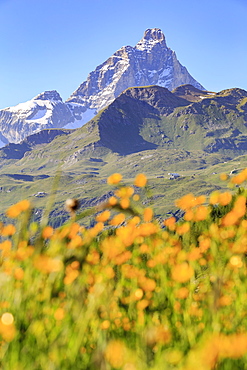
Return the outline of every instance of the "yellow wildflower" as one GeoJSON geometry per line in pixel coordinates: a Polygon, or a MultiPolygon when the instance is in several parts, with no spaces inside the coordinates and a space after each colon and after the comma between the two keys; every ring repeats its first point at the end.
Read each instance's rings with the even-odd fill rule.
{"type": "Polygon", "coordinates": [[[118,340],[113,340],[109,342],[105,350],[105,357],[112,367],[118,369],[122,368],[125,362],[126,354],[126,349],[125,345],[122,341],[118,340]]]}
{"type": "Polygon", "coordinates": [[[106,210],[102,212],[96,216],[96,221],[99,222],[104,222],[108,220],[110,216],[110,211],[108,210],[106,210]]]}
{"type": "Polygon", "coordinates": [[[9,224],[5,226],[4,226],[1,233],[3,237],[4,236],[11,236],[15,234],[16,230],[15,226],[13,224],[9,224]]]}
{"type": "Polygon", "coordinates": [[[53,231],[54,231],[52,227],[51,226],[47,226],[43,229],[42,233],[42,237],[45,239],[47,239],[51,238],[52,234],[53,236],[53,231]]]}
{"type": "Polygon", "coordinates": [[[191,279],[191,278],[194,274],[194,270],[193,269],[187,262],[183,262],[183,263],[176,265],[172,268],[172,273],[171,271],[172,277],[172,279],[180,283],[182,283],[186,282],[191,279]]]}
{"type": "Polygon", "coordinates": [[[112,174],[112,175],[108,177],[107,182],[110,185],[114,185],[119,183],[122,179],[122,175],[118,173],[116,173],[112,174]]]}
{"type": "Polygon", "coordinates": [[[30,202],[27,200],[23,200],[13,205],[6,211],[6,215],[11,218],[15,218],[19,216],[21,212],[23,212],[30,208],[30,202]]]}
{"type": "Polygon", "coordinates": [[[229,192],[223,192],[225,193],[220,193],[219,196],[218,200],[220,205],[225,206],[229,204],[231,202],[232,198],[232,194],[229,192]]]}
{"type": "Polygon", "coordinates": [[[145,175],[143,174],[138,174],[135,179],[134,184],[135,186],[140,187],[144,187],[146,185],[147,181],[147,179],[145,175]]]}
{"type": "Polygon", "coordinates": [[[123,213],[119,213],[110,220],[109,224],[113,226],[117,226],[121,224],[125,221],[125,215],[123,213]]]}

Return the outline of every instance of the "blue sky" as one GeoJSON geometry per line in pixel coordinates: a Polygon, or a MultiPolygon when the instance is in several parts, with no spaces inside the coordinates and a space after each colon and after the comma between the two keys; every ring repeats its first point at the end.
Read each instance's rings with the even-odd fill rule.
{"type": "Polygon", "coordinates": [[[125,45],[134,46],[142,37],[146,28],[161,28],[165,35],[168,47],[175,51],[179,60],[188,70],[194,78],[209,90],[218,91],[228,88],[239,87],[247,90],[247,75],[246,71],[247,61],[247,0],[98,0],[0,0],[0,109],[29,100],[45,90],[57,90],[65,101],[86,78],[89,73],[121,47],[125,45]]]}

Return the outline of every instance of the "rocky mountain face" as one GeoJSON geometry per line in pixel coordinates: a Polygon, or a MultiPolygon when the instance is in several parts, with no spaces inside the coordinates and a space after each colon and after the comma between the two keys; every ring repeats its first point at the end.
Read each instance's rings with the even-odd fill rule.
{"type": "Polygon", "coordinates": [[[94,71],[90,73],[86,81],[82,83],[66,102],[79,111],[83,107],[85,112],[96,112],[108,105],[123,91],[129,87],[140,86],[158,85],[171,90],[183,84],[190,84],[201,90],[204,90],[203,86],[199,83],[190,75],[185,67],[180,64],[174,51],[167,47],[165,37],[160,29],[156,28],[146,30],[143,38],[139,41],[135,47],[129,46],[125,46],[118,50],[102,64],[97,67],[94,71]]]}
{"type": "Polygon", "coordinates": [[[62,100],[57,91],[47,91],[40,94],[28,102],[21,103],[16,106],[0,110],[0,131],[7,142],[18,143],[22,141],[26,137],[36,132],[49,128],[59,128],[64,126],[69,122],[73,123],[74,118],[68,107],[62,100]]]}
{"type": "Polygon", "coordinates": [[[16,106],[0,110],[0,147],[5,146],[8,142],[17,143],[21,142],[27,136],[44,129],[51,128],[66,128],[71,129],[80,127],[94,117],[100,110],[108,105],[126,89],[133,86],[139,86],[156,85],[164,87],[171,90],[182,84],[191,84],[196,88],[202,90],[204,89],[188,72],[179,62],[174,51],[167,47],[164,35],[160,29],[155,28],[146,30],[143,38],[139,41],[135,47],[125,46],[118,50],[102,64],[97,67],[70,97],[66,102],[63,102],[57,91],[47,91],[40,94],[26,103],[21,103],[16,106]]]}

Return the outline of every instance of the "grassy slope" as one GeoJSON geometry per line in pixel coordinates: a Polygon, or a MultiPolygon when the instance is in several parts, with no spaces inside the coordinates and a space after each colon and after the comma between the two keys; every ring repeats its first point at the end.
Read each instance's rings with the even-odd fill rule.
{"type": "MultiPolygon", "coordinates": [[[[246,150],[238,150],[237,145],[243,135],[247,134],[247,129],[245,125],[246,99],[243,92],[237,89],[231,89],[206,98],[189,106],[177,107],[172,112],[159,115],[157,109],[147,109],[147,104],[137,100],[135,95],[136,91],[132,90],[127,98],[122,96],[121,101],[114,105],[104,109],[92,120],[80,129],[66,136],[57,137],[49,144],[40,146],[29,152],[19,161],[7,161],[2,158],[2,166],[0,170],[2,191],[0,193],[0,200],[3,211],[12,204],[24,198],[31,199],[35,207],[43,208],[47,202],[57,173],[61,173],[60,184],[57,188],[56,207],[62,212],[64,202],[67,198],[74,197],[81,198],[85,208],[95,204],[97,197],[100,201],[103,194],[107,194],[110,190],[106,183],[107,176],[115,172],[122,173],[126,182],[132,183],[135,176],[142,171],[148,176],[154,205],[158,214],[164,216],[168,212],[175,209],[174,204],[175,199],[189,192],[197,194],[207,194],[215,188],[225,186],[219,180],[218,174],[247,166],[247,159],[245,155],[237,157],[246,150]],[[102,141],[102,129],[111,130],[114,142],[113,146],[117,146],[117,139],[121,142],[128,139],[128,134],[122,137],[121,119],[127,120],[129,126],[137,124],[140,136],[147,142],[157,145],[157,149],[149,150],[144,150],[126,155],[120,155],[103,146],[98,146],[97,142],[102,141]],[[203,150],[217,138],[230,138],[235,140],[236,148],[231,150],[221,149],[214,153],[207,153],[203,150]],[[10,177],[10,174],[33,175],[32,181],[10,177]],[[181,178],[174,181],[168,179],[168,172],[180,172],[181,178]],[[33,196],[39,192],[46,192],[47,196],[40,198],[33,196]],[[138,122],[134,119],[138,112],[138,122]],[[40,175],[48,177],[42,179],[40,175]]],[[[159,109],[162,109],[162,95],[159,101],[159,109]]],[[[151,99],[155,102],[154,94],[152,89],[151,99]]],[[[136,134],[136,129],[132,129],[131,133],[136,134]]],[[[159,88],[158,94],[162,93],[159,88]]]]}

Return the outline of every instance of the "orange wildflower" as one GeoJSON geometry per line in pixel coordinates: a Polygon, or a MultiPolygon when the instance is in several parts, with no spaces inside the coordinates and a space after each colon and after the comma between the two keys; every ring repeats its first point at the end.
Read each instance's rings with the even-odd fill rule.
{"type": "Polygon", "coordinates": [[[194,247],[196,248],[194,248],[189,252],[187,256],[188,260],[193,261],[198,260],[201,256],[201,252],[200,248],[194,247]]]}
{"type": "Polygon", "coordinates": [[[30,208],[30,202],[27,200],[23,200],[13,205],[6,211],[6,215],[11,218],[15,218],[19,216],[21,212],[23,212],[30,208]]]}
{"type": "Polygon", "coordinates": [[[100,213],[100,214],[96,216],[96,221],[99,222],[104,222],[108,220],[110,216],[110,211],[108,210],[106,210],[100,213]]]}
{"type": "Polygon", "coordinates": [[[63,308],[58,308],[54,313],[54,318],[58,321],[64,320],[63,319],[65,316],[65,312],[63,308]]]}
{"type": "Polygon", "coordinates": [[[225,295],[221,297],[220,297],[218,301],[218,304],[221,306],[228,306],[232,303],[232,299],[229,295],[225,295]]]}
{"type": "Polygon", "coordinates": [[[15,234],[16,230],[15,226],[13,224],[9,224],[5,226],[4,226],[1,233],[3,237],[4,236],[11,236],[15,234]]]}
{"type": "Polygon", "coordinates": [[[86,259],[87,263],[92,264],[90,265],[95,265],[99,263],[100,259],[100,257],[99,253],[95,250],[91,252],[87,255],[86,259]]]}
{"type": "Polygon", "coordinates": [[[180,235],[182,235],[186,233],[190,230],[190,224],[187,222],[186,222],[181,225],[177,226],[176,232],[180,235]]]}
{"type": "Polygon", "coordinates": [[[105,350],[105,357],[112,367],[118,369],[122,368],[125,362],[126,354],[126,349],[125,345],[122,341],[118,340],[113,340],[109,342],[105,350]]]}
{"type": "Polygon", "coordinates": [[[228,175],[226,173],[222,173],[221,175],[220,173],[220,178],[222,181],[226,181],[228,179],[228,175]]]}
{"type": "Polygon", "coordinates": [[[194,270],[193,269],[187,262],[183,262],[183,263],[176,265],[172,268],[171,275],[172,273],[172,279],[180,283],[182,283],[186,282],[191,279],[194,274],[194,270]]]}
{"type": "Polygon", "coordinates": [[[230,261],[230,263],[233,267],[240,268],[244,265],[243,264],[242,259],[238,256],[235,255],[231,257],[229,263],[230,261]]]}
{"type": "Polygon", "coordinates": [[[16,252],[15,254],[15,258],[18,260],[22,261],[26,259],[32,255],[34,251],[34,248],[30,246],[24,247],[26,246],[20,246],[16,252]]]}
{"type": "Polygon", "coordinates": [[[122,175],[118,173],[116,173],[112,174],[112,175],[108,177],[107,182],[110,185],[114,185],[119,183],[122,179],[122,175]]]}
{"type": "Polygon", "coordinates": [[[175,294],[176,298],[183,299],[187,298],[189,294],[189,289],[185,287],[180,287],[182,288],[178,289],[179,290],[175,292],[175,294]]]}
{"type": "Polygon", "coordinates": [[[81,228],[79,224],[75,222],[70,226],[70,230],[68,236],[71,240],[72,239],[76,236],[80,229],[81,228]]]}
{"type": "Polygon", "coordinates": [[[121,208],[126,209],[129,207],[130,203],[129,199],[128,198],[124,198],[120,200],[120,204],[121,208]]]}
{"type": "Polygon", "coordinates": [[[80,235],[76,235],[68,244],[68,246],[67,244],[68,249],[73,249],[78,248],[83,245],[83,241],[80,235]]]}
{"type": "Polygon", "coordinates": [[[130,251],[126,251],[122,253],[116,256],[115,256],[114,260],[114,264],[116,265],[120,265],[124,263],[129,260],[132,256],[132,253],[130,251]]]}
{"type": "Polygon", "coordinates": [[[108,320],[104,320],[101,324],[101,329],[106,330],[110,327],[110,321],[108,320]]]}
{"type": "Polygon", "coordinates": [[[219,198],[218,200],[220,205],[225,206],[229,204],[231,202],[232,198],[232,194],[229,192],[223,192],[225,193],[221,193],[219,194],[219,198]]]}
{"type": "Polygon", "coordinates": [[[149,300],[145,299],[141,300],[137,303],[137,309],[139,310],[143,310],[147,307],[149,306],[150,302],[149,300]]]}
{"type": "Polygon", "coordinates": [[[194,218],[194,213],[193,211],[189,209],[190,210],[187,210],[184,216],[184,220],[187,221],[192,221],[194,218]]]}
{"type": "Polygon", "coordinates": [[[165,220],[164,221],[164,225],[168,227],[170,230],[172,227],[173,231],[175,229],[173,228],[175,225],[176,220],[175,217],[171,217],[165,220]]]}
{"type": "Polygon", "coordinates": [[[244,196],[238,196],[235,203],[234,202],[234,206],[233,210],[234,212],[239,218],[245,215],[246,211],[246,197],[244,196]]]}
{"type": "Polygon", "coordinates": [[[15,279],[20,280],[22,280],[24,277],[24,272],[22,268],[17,268],[16,270],[15,268],[14,275],[15,279]]]}
{"type": "Polygon", "coordinates": [[[133,187],[124,187],[124,186],[119,189],[115,191],[115,195],[120,198],[129,198],[133,195],[134,191],[133,187]]]}
{"type": "Polygon", "coordinates": [[[135,298],[138,300],[142,298],[143,296],[143,290],[141,289],[137,289],[134,294],[135,298]]]}
{"type": "Polygon", "coordinates": [[[51,238],[51,235],[52,237],[54,231],[52,227],[51,226],[47,226],[43,229],[42,233],[42,237],[45,239],[47,239],[51,238]]]}
{"type": "Polygon", "coordinates": [[[72,268],[70,269],[66,268],[66,275],[64,279],[64,284],[67,285],[71,284],[79,275],[79,271],[77,270],[72,269],[72,268]]]}
{"type": "Polygon", "coordinates": [[[109,224],[113,226],[117,226],[121,224],[125,221],[125,215],[123,213],[119,213],[110,220],[109,224]]]}
{"type": "Polygon", "coordinates": [[[143,174],[138,174],[135,179],[134,184],[135,186],[140,187],[144,187],[146,185],[147,181],[147,179],[145,175],[143,174]]]}
{"type": "Polygon", "coordinates": [[[210,247],[211,243],[211,239],[210,238],[206,238],[204,239],[200,239],[199,242],[199,249],[201,253],[205,253],[210,247]]]}
{"type": "Polygon", "coordinates": [[[133,197],[134,202],[135,201],[139,201],[140,197],[138,194],[134,194],[133,197]]]}
{"type": "Polygon", "coordinates": [[[0,333],[4,340],[8,342],[12,341],[15,338],[16,334],[16,330],[14,324],[14,318],[12,314],[8,312],[6,312],[2,314],[0,322],[0,333]]]}
{"type": "Polygon", "coordinates": [[[111,196],[108,201],[109,206],[113,206],[117,204],[117,198],[113,196],[111,196]]]}
{"type": "Polygon", "coordinates": [[[51,258],[45,255],[38,255],[34,260],[34,266],[40,271],[44,273],[49,273],[62,271],[61,270],[63,266],[63,265],[62,261],[56,258],[51,258]]]}
{"type": "Polygon", "coordinates": [[[152,279],[147,278],[145,277],[141,277],[140,279],[139,277],[138,283],[142,289],[143,290],[146,292],[150,292],[155,290],[156,286],[156,282],[152,279]]]}
{"type": "Polygon", "coordinates": [[[196,209],[195,216],[195,221],[202,221],[206,219],[208,215],[209,211],[207,207],[202,205],[200,206],[196,209]]]}
{"type": "Polygon", "coordinates": [[[153,216],[153,210],[150,208],[145,208],[144,211],[143,217],[145,222],[150,222],[152,220],[153,216]]]}
{"type": "Polygon", "coordinates": [[[246,169],[244,170],[235,176],[231,179],[231,182],[235,184],[239,184],[238,185],[244,182],[247,178],[247,173],[246,169]]]}
{"type": "Polygon", "coordinates": [[[230,226],[235,225],[238,221],[239,217],[238,216],[234,211],[231,211],[223,217],[222,221],[222,225],[226,226],[230,226]]]}
{"type": "Polygon", "coordinates": [[[186,210],[192,208],[195,204],[196,199],[194,195],[191,193],[190,193],[175,201],[176,206],[180,208],[181,209],[186,210]]]}
{"type": "Polygon", "coordinates": [[[12,246],[12,242],[9,240],[5,240],[4,242],[0,243],[0,250],[5,251],[3,252],[7,252],[10,251],[12,246]]]}

